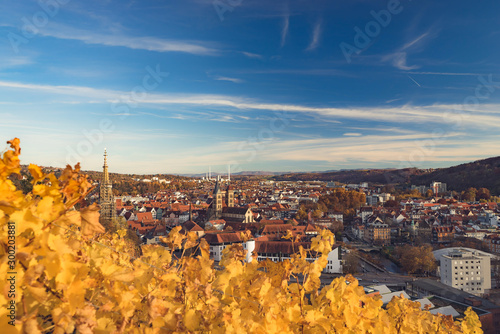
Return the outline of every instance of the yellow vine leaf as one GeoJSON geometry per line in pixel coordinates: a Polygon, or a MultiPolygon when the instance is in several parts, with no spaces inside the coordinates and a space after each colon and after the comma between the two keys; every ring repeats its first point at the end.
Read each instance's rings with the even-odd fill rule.
{"type": "Polygon", "coordinates": [[[81,232],[83,236],[91,236],[97,233],[104,233],[105,231],[104,227],[99,223],[99,209],[100,209],[98,205],[94,203],[90,206],[86,208],[81,211],[81,232]]]}

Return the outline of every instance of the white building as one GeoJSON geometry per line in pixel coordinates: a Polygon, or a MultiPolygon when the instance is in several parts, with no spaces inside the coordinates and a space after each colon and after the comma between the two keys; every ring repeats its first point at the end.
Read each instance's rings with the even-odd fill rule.
{"type": "Polygon", "coordinates": [[[490,256],[486,253],[466,248],[450,248],[441,250],[440,254],[435,254],[436,258],[440,260],[440,274],[442,283],[475,295],[480,295],[485,294],[486,290],[491,289],[491,279],[490,256]]]}
{"type": "MultiPolygon", "coordinates": [[[[305,249],[309,249],[311,244],[310,242],[297,242],[293,243],[288,241],[257,241],[255,251],[258,261],[269,260],[276,262],[280,262],[286,260],[290,260],[292,255],[298,252],[301,245],[305,249]]],[[[327,265],[323,272],[326,273],[343,273],[342,262],[340,248],[338,245],[334,245],[334,248],[328,253],[327,260],[327,265]]],[[[314,257],[309,257],[305,260],[312,262],[317,259],[314,257]]]]}
{"type": "Polygon", "coordinates": [[[241,244],[243,248],[246,252],[246,261],[251,263],[252,259],[252,254],[255,248],[255,241],[252,239],[245,241],[242,240],[239,233],[208,233],[203,236],[209,245],[210,257],[215,261],[221,261],[224,249],[228,246],[235,244],[241,244]]]}
{"type": "Polygon", "coordinates": [[[438,193],[443,193],[447,192],[447,187],[446,183],[438,182],[435,181],[430,184],[430,189],[432,189],[435,195],[440,194],[438,193]]]}

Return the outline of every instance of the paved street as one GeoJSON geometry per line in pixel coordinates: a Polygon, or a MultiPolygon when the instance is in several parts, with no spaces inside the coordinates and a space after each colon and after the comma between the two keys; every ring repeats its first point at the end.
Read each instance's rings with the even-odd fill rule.
{"type": "MultiPolygon", "coordinates": [[[[384,284],[403,284],[414,279],[414,277],[401,275],[392,273],[381,273],[370,272],[366,273],[361,273],[353,275],[354,277],[358,279],[360,285],[364,286],[384,284]]],[[[332,280],[336,278],[345,275],[324,274],[321,278],[322,284],[329,284],[332,280]]]]}

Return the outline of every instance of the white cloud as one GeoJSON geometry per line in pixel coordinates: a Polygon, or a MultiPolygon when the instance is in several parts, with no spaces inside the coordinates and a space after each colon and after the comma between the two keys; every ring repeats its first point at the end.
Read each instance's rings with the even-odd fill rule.
{"type": "Polygon", "coordinates": [[[469,73],[451,72],[419,72],[411,71],[413,72],[409,72],[409,74],[432,75],[436,75],[451,76],[479,76],[482,74],[478,73],[469,73]]]}
{"type": "Polygon", "coordinates": [[[360,133],[344,133],[343,136],[354,137],[362,136],[362,134],[360,133]]]}
{"type": "MultiPolygon", "coordinates": [[[[445,129],[452,126],[491,128],[500,129],[499,115],[500,105],[496,104],[479,105],[475,110],[467,110],[461,105],[445,104],[421,106],[408,105],[395,107],[389,106],[357,107],[348,108],[324,107],[314,107],[305,105],[263,102],[243,97],[223,95],[148,93],[145,97],[135,102],[144,105],[158,106],[177,105],[227,108],[229,110],[240,112],[255,110],[297,113],[302,113],[320,117],[324,122],[341,119],[369,120],[384,122],[410,124],[416,123],[431,124],[436,128],[445,129]]],[[[70,96],[81,99],[79,103],[88,103],[89,99],[93,103],[117,103],[121,101],[123,96],[130,96],[130,92],[78,86],[58,86],[29,84],[4,81],[0,81],[0,87],[8,88],[14,90],[27,90],[42,93],[49,93],[55,95],[70,96]]]]}
{"type": "Polygon", "coordinates": [[[8,57],[0,58],[0,69],[5,69],[9,68],[25,66],[26,65],[30,65],[34,63],[33,59],[31,57],[21,56],[17,56],[15,57],[8,57]]]}
{"type": "Polygon", "coordinates": [[[391,54],[390,54],[383,57],[381,61],[390,61],[394,67],[398,68],[398,69],[407,71],[412,70],[419,68],[420,67],[415,65],[411,66],[407,66],[407,53],[405,52],[396,52],[391,54]]]}
{"type": "Polygon", "coordinates": [[[394,52],[383,57],[382,56],[382,61],[387,61],[391,62],[393,66],[401,70],[407,71],[412,70],[419,68],[419,66],[415,65],[411,66],[407,64],[407,58],[410,50],[414,51],[420,47],[430,38],[434,35],[428,31],[407,42],[401,47],[394,52]]]}
{"type": "Polygon", "coordinates": [[[351,137],[287,140],[281,140],[275,138],[262,144],[254,159],[248,162],[252,146],[245,141],[229,142],[224,142],[208,147],[200,147],[176,154],[175,159],[164,161],[163,164],[168,164],[173,170],[182,171],[192,167],[213,165],[215,161],[225,163],[234,162],[244,167],[257,161],[261,164],[273,164],[275,167],[277,162],[286,161],[327,163],[333,168],[348,166],[350,168],[366,167],[367,164],[396,168],[410,165],[419,167],[432,166],[443,162],[450,163],[454,162],[471,161],[498,154],[497,146],[498,136],[487,140],[470,138],[461,133],[451,133],[436,139],[432,133],[420,133],[408,135],[372,135],[361,137],[351,137]],[[421,145],[429,141],[435,144],[432,148],[421,145]],[[248,147],[248,152],[243,149],[248,147]]]}
{"type": "Polygon", "coordinates": [[[281,33],[281,47],[283,47],[285,45],[288,34],[289,28],[289,23],[290,17],[288,13],[285,17],[284,15],[283,21],[281,33]]]}
{"type": "Polygon", "coordinates": [[[263,56],[258,54],[249,52],[241,51],[242,54],[249,58],[262,59],[263,59],[263,56]]]}
{"type": "Polygon", "coordinates": [[[43,36],[69,40],[76,40],[81,41],[87,44],[92,44],[117,47],[124,47],[132,49],[153,51],[158,52],[177,52],[201,55],[209,55],[213,56],[221,53],[211,45],[205,42],[181,40],[168,39],[146,36],[136,37],[121,35],[107,35],[73,28],[65,26],[51,25],[52,28],[40,30],[39,34],[43,36]]]}
{"type": "Polygon", "coordinates": [[[244,81],[244,80],[236,78],[226,77],[221,76],[217,76],[213,79],[220,81],[229,81],[235,83],[243,83],[244,81]]]}
{"type": "Polygon", "coordinates": [[[306,50],[307,51],[311,51],[316,49],[319,45],[322,29],[322,25],[321,21],[318,21],[314,27],[313,33],[312,34],[311,41],[309,45],[306,50]]]}

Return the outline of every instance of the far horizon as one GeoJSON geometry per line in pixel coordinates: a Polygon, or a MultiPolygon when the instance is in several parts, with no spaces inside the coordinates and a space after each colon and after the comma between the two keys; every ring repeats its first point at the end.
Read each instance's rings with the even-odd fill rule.
{"type": "Polygon", "coordinates": [[[441,168],[499,155],[500,129],[499,22],[500,2],[488,0],[480,6],[465,0],[348,2],[260,1],[234,1],[222,9],[213,1],[188,0],[181,2],[133,1],[126,4],[115,0],[104,2],[92,0],[86,3],[62,1],[44,2],[13,2],[1,12],[0,74],[1,140],[6,141],[19,136],[23,149],[22,162],[61,167],[80,161],[83,169],[100,171],[104,146],[108,149],[111,172],[150,174],[154,173],[187,174],[224,171],[229,163],[234,173],[241,170],[298,172],[369,168],[441,168]]]}
{"type": "MultiPolygon", "coordinates": [[[[437,167],[415,167],[409,166],[395,167],[351,168],[345,168],[325,170],[274,170],[276,171],[268,170],[244,170],[235,172],[231,170],[231,175],[247,175],[244,173],[266,173],[278,175],[278,174],[297,173],[319,173],[364,170],[394,170],[406,168],[416,168],[424,170],[431,169],[441,169],[453,167],[464,164],[467,164],[489,159],[500,158],[500,156],[495,156],[470,161],[458,162],[454,164],[437,167]]],[[[142,173],[130,171],[123,172],[115,171],[109,159],[109,153],[108,156],[108,161],[109,173],[113,174],[146,175],[170,175],[185,176],[202,177],[209,174],[209,172],[213,175],[219,175],[223,176],[228,174],[227,166],[219,166],[220,167],[226,167],[227,170],[217,169],[218,166],[213,166],[210,170],[199,172],[156,172],[142,173]]],[[[84,172],[102,172],[102,167],[99,169],[89,169],[80,163],[81,170],[84,172]]],[[[39,164],[39,166],[47,168],[63,168],[66,166],[61,166],[43,165],[39,164]]],[[[21,165],[28,166],[27,162],[21,159],[21,165]]],[[[35,162],[28,162],[32,163],[38,164],[35,162]]]]}

